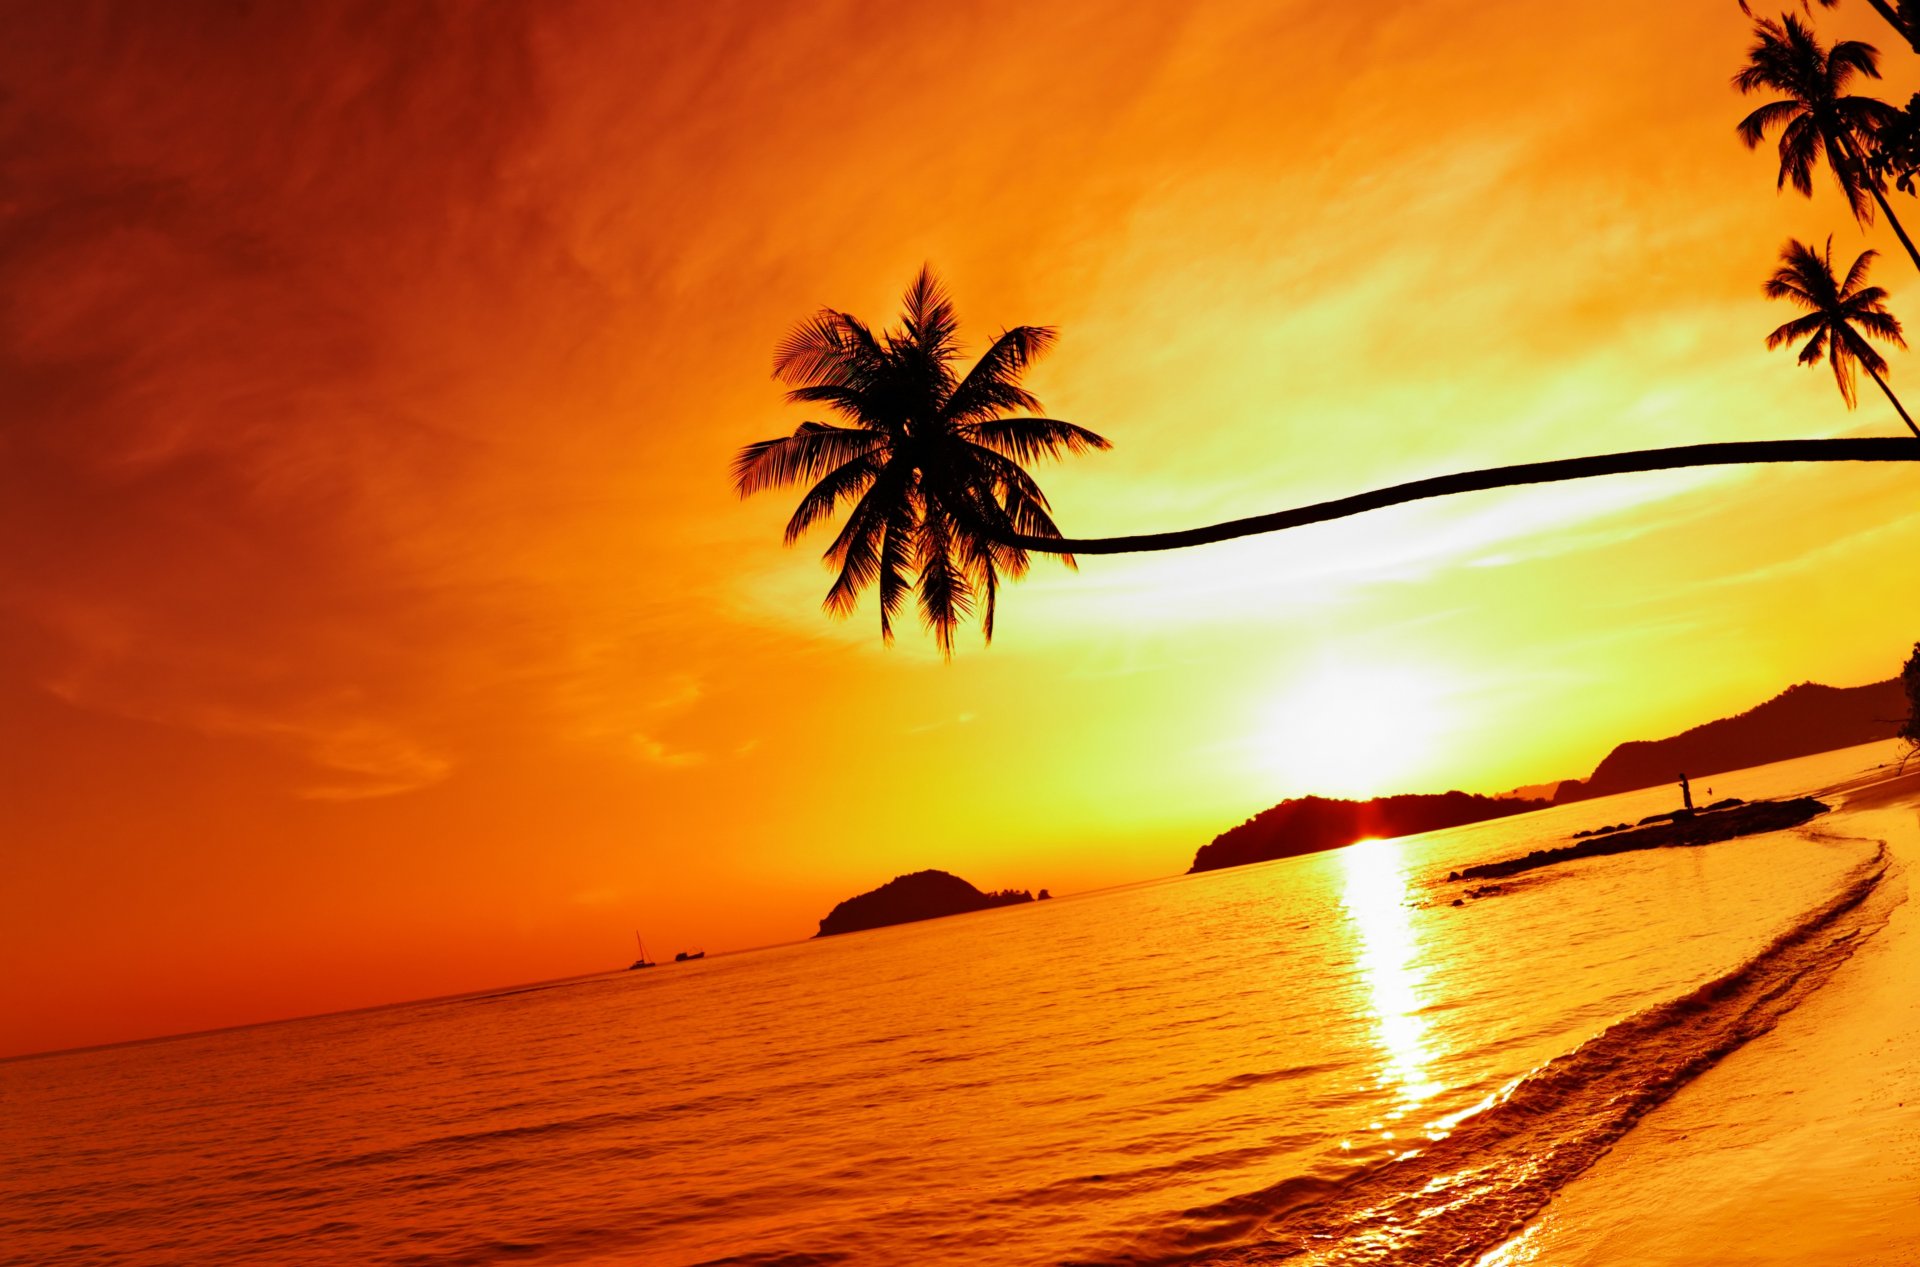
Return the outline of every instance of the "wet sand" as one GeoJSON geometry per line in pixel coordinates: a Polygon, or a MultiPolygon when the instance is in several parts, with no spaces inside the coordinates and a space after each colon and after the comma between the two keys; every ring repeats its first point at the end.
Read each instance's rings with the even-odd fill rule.
{"type": "Polygon", "coordinates": [[[1765,1033],[1701,1076],[1633,1130],[1593,1170],[1567,1187],[1521,1235],[1481,1260],[1482,1267],[1515,1267],[1519,1264],[1755,1267],[1814,1263],[1869,1267],[1920,1262],[1920,903],[1905,899],[1920,870],[1920,772],[1848,792],[1838,813],[1814,823],[1812,832],[1885,839],[1897,861],[1884,883],[1892,907],[1886,921],[1821,990],[1765,1033]]]}

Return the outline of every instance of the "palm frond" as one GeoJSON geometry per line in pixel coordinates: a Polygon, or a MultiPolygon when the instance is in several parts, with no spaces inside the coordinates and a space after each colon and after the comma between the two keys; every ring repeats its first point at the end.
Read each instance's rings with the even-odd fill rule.
{"type": "Polygon", "coordinates": [[[808,479],[812,479],[885,443],[885,438],[877,433],[810,421],[801,424],[791,436],[760,441],[743,447],[733,460],[732,473],[735,488],[742,497],[808,479]]]}
{"type": "Polygon", "coordinates": [[[1818,127],[1810,114],[1803,114],[1794,118],[1782,132],[1777,148],[1779,163],[1776,184],[1777,189],[1790,184],[1800,193],[1810,197],[1812,192],[1812,174],[1823,151],[1823,141],[1818,127]]]}
{"type": "Polygon", "coordinates": [[[786,393],[786,398],[790,403],[807,404],[824,404],[864,429],[878,429],[882,422],[881,411],[877,406],[870,386],[820,383],[794,388],[786,393]]]}
{"type": "Polygon", "coordinates": [[[1774,350],[1783,345],[1814,336],[1826,327],[1827,318],[1821,313],[1811,313],[1780,325],[1766,337],[1767,350],[1774,350]]]}
{"type": "Polygon", "coordinates": [[[954,557],[956,545],[953,525],[945,514],[930,507],[922,522],[917,544],[918,595],[923,624],[933,635],[944,656],[951,658],[955,627],[971,612],[972,592],[964,572],[954,557]]]}
{"type": "Polygon", "coordinates": [[[842,503],[865,495],[879,475],[883,465],[874,453],[850,461],[828,473],[805,494],[787,523],[784,533],[784,543],[791,546],[815,524],[831,516],[842,503]]]}
{"type": "Polygon", "coordinates": [[[823,607],[831,616],[844,617],[851,614],[861,593],[875,582],[880,573],[880,548],[886,525],[886,495],[877,487],[869,490],[856,505],[843,528],[823,556],[829,563],[838,564],[839,571],[823,602],[823,607]]]}
{"type": "Polygon", "coordinates": [[[780,381],[805,384],[836,381],[845,373],[855,354],[839,314],[829,309],[823,309],[812,317],[796,326],[776,346],[773,364],[773,376],[780,381]]]}
{"type": "MultiPolygon", "coordinates": [[[[1873,261],[1877,258],[1878,252],[1871,249],[1862,252],[1850,267],[1844,281],[1839,288],[1841,293],[1847,295],[1852,295],[1864,280],[1873,261]]],[[[1881,291],[1878,297],[1883,299],[1885,292],[1881,291]]]]}
{"type": "Polygon", "coordinates": [[[1085,428],[1056,419],[1037,417],[998,418],[959,428],[960,434],[1017,461],[1027,462],[1060,456],[1062,452],[1079,453],[1109,449],[1112,445],[1105,438],[1085,428]]]}
{"type": "Polygon", "coordinates": [[[1038,400],[1019,385],[1020,376],[1057,341],[1057,332],[1049,326],[1017,326],[1002,332],[986,350],[950,395],[943,414],[955,423],[979,420],[1013,409],[1032,411],[1041,408],[1038,400]]]}
{"type": "Polygon", "coordinates": [[[878,603],[883,641],[890,644],[893,638],[893,620],[900,612],[912,587],[911,567],[916,548],[920,516],[910,492],[906,491],[888,501],[878,564],[878,603]]]}
{"type": "Polygon", "coordinates": [[[1836,331],[1835,344],[1836,348],[1844,346],[1847,358],[1876,375],[1885,375],[1889,369],[1887,363],[1879,351],[1857,332],[1845,327],[1836,331]]]}
{"type": "Polygon", "coordinates": [[[1841,395],[1849,410],[1857,408],[1857,383],[1851,351],[1842,341],[1837,332],[1831,342],[1828,358],[1834,373],[1841,395]]]}
{"type": "Polygon", "coordinates": [[[1801,350],[1797,357],[1798,363],[1804,366],[1816,364],[1823,358],[1828,346],[1831,328],[1823,321],[1807,344],[1801,350]]]}
{"type": "Polygon", "coordinates": [[[1894,315],[1884,310],[1876,308],[1855,313],[1851,318],[1853,324],[1859,327],[1865,334],[1884,342],[1903,348],[1907,346],[1902,325],[1894,315]]]}
{"type": "Polygon", "coordinates": [[[1872,79],[1882,78],[1878,67],[1879,52],[1875,46],[1856,40],[1837,41],[1827,50],[1826,59],[1830,81],[1837,95],[1847,86],[1856,72],[1872,79]]]}
{"type": "Polygon", "coordinates": [[[957,333],[957,317],[950,297],[944,285],[928,265],[924,265],[903,296],[905,327],[908,344],[919,355],[934,363],[944,363],[952,353],[957,333]]]}
{"type": "Polygon", "coordinates": [[[1744,144],[1750,149],[1758,147],[1764,140],[1766,135],[1775,125],[1789,122],[1801,115],[1806,108],[1799,102],[1791,100],[1779,100],[1764,105],[1751,112],[1736,125],[1737,133],[1744,144]]]}

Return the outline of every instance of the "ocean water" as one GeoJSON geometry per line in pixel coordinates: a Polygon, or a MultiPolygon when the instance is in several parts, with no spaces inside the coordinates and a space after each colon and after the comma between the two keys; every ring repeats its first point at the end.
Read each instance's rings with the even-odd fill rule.
{"type": "MultiPolygon", "coordinates": [[[[0,1264],[681,1264],[1470,1263],[1535,1211],[1644,1113],[1816,987],[1878,915],[1884,854],[1831,817],[1798,832],[1574,862],[1512,878],[1504,892],[1457,906],[1448,870],[1558,842],[1574,830],[1671,808],[1671,790],[1651,790],[1405,840],[632,973],[0,1064],[0,1264]]],[[[1776,796],[1834,785],[1890,758],[1887,744],[1705,779],[1719,795],[1776,796]]]]}

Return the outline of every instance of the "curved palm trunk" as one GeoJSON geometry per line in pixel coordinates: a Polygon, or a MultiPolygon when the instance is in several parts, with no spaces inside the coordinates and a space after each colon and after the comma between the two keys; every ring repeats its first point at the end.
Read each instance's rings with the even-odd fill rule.
{"type": "Polygon", "coordinates": [[[1856,180],[1868,188],[1877,204],[1916,267],[1920,269],[1920,253],[1884,195],[1883,182],[1873,171],[1850,137],[1841,134],[1841,147],[1850,167],[1854,169],[1856,180]]]}
{"type": "Polygon", "coordinates": [[[1873,195],[1886,218],[1917,268],[1920,268],[1920,254],[1886,199],[1877,179],[1870,184],[1873,195]]]}
{"type": "Polygon", "coordinates": [[[1913,419],[1904,408],[1889,386],[1878,372],[1868,368],[1869,374],[1887,397],[1908,427],[1920,438],[1920,425],[1916,425],[1913,419]]]}
{"type": "Polygon", "coordinates": [[[1010,534],[1003,542],[1039,553],[1089,555],[1171,550],[1203,545],[1338,519],[1409,502],[1464,493],[1646,471],[1777,462],[1920,462],[1920,443],[1902,436],[1813,440],[1750,441],[1702,444],[1523,464],[1427,478],[1317,504],[1186,530],[1092,539],[1052,539],[1010,534]]]}
{"type": "Polygon", "coordinates": [[[1868,2],[1882,17],[1916,52],[1920,52],[1920,33],[1909,26],[1903,15],[1885,0],[1868,0],[1868,2]]]}

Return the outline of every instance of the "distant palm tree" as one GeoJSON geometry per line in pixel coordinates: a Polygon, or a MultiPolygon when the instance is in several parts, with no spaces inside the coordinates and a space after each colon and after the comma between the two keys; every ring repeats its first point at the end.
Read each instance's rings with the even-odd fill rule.
{"type": "Polygon", "coordinates": [[[1797,359],[1804,365],[1815,365],[1825,356],[1832,368],[1841,393],[1850,410],[1857,405],[1855,369],[1865,369],[1917,437],[1920,430],[1886,382],[1887,362],[1869,342],[1871,338],[1906,347],[1900,322],[1883,306],[1888,293],[1880,287],[1863,285],[1876,251],[1862,251],[1841,281],[1833,272],[1830,236],[1823,252],[1792,238],[1780,251],[1781,264],[1764,285],[1764,292],[1770,299],[1788,299],[1808,312],[1778,327],[1766,338],[1769,350],[1804,340],[1797,359]]]}
{"type": "Polygon", "coordinates": [[[1840,41],[1827,49],[1797,17],[1787,13],[1778,21],[1765,19],[1755,22],[1755,42],[1749,51],[1748,63],[1731,81],[1742,93],[1777,92],[1784,96],[1753,111],[1738,126],[1738,135],[1749,148],[1757,148],[1770,128],[1780,124],[1778,187],[1790,183],[1803,194],[1811,196],[1813,170],[1823,156],[1859,222],[1869,223],[1876,202],[1918,269],[1920,254],[1884,196],[1884,183],[1867,160],[1875,133],[1898,122],[1900,111],[1876,98],[1845,93],[1856,73],[1879,79],[1876,48],[1860,41],[1840,41]]]}
{"type": "Polygon", "coordinates": [[[951,657],[954,631],[964,618],[977,613],[990,643],[1000,575],[1018,579],[1029,568],[1028,550],[1014,540],[1046,542],[1060,538],[1045,495],[1022,465],[1037,459],[1111,447],[1091,430],[1037,415],[1041,403],[1019,384],[1025,370],[1056,340],[1053,328],[1021,325],[1002,332],[963,376],[955,366],[960,354],[956,313],[939,280],[925,267],[906,291],[902,327],[877,333],[850,314],[826,309],[792,331],[775,351],[774,376],[791,386],[789,401],[823,405],[850,425],[805,421],[791,435],[749,444],[736,457],[732,474],[740,495],[811,481],[785,531],[788,544],[850,502],[848,518],[823,557],[840,570],[823,604],[831,614],[847,615],[868,586],[877,586],[881,633],[887,642],[916,579],[921,617],[945,655],[951,657]]]}

